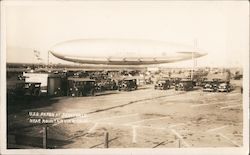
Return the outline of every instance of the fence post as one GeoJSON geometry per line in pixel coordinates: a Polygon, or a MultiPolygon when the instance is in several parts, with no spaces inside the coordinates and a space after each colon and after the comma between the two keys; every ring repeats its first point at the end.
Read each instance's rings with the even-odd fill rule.
{"type": "Polygon", "coordinates": [[[132,137],[133,135],[132,142],[132,143],[136,143],[136,137],[137,135],[136,130],[136,126],[132,126],[132,135],[133,133],[132,137]]]}
{"type": "Polygon", "coordinates": [[[178,147],[181,148],[181,141],[179,137],[178,140],[178,147]]]}
{"type": "Polygon", "coordinates": [[[176,142],[177,140],[177,144],[178,148],[181,148],[181,139],[175,135],[174,137],[176,142]]]}
{"type": "Polygon", "coordinates": [[[46,124],[43,128],[43,148],[46,149],[47,149],[47,126],[46,124]]]}
{"type": "Polygon", "coordinates": [[[108,148],[109,147],[108,143],[109,137],[109,133],[107,132],[104,133],[104,139],[105,137],[104,142],[104,148],[108,148]]]}

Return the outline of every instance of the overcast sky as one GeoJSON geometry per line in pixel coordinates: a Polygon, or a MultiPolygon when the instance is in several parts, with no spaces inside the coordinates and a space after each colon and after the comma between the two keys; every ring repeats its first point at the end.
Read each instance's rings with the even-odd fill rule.
{"type": "MultiPolygon", "coordinates": [[[[177,1],[161,1],[155,2],[151,1],[112,1],[100,2],[96,1],[70,2],[65,1],[61,2],[48,2],[39,2],[27,3],[21,2],[17,3],[13,2],[6,3],[5,14],[6,20],[7,58],[7,62],[37,62],[33,53],[34,49],[40,51],[42,60],[47,63],[47,58],[48,50],[54,45],[61,42],[74,39],[99,38],[117,38],[148,39],[192,45],[196,39],[198,43],[198,47],[207,51],[208,55],[198,59],[197,66],[241,66],[244,58],[248,52],[249,18],[248,2],[226,1],[209,2],[203,1],[200,2],[196,1],[185,2],[177,1]]],[[[170,64],[166,64],[166,66],[183,66],[192,65],[192,61],[187,61],[170,64]]],[[[50,61],[54,63],[64,62],[50,55],[50,61]]]]}

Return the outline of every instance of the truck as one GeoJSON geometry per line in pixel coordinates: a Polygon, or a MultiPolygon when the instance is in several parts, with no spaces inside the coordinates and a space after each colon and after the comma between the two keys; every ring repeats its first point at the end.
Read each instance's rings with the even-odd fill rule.
{"type": "Polygon", "coordinates": [[[40,96],[41,94],[41,83],[39,82],[26,82],[24,85],[24,87],[23,94],[27,96],[40,96]]]}
{"type": "Polygon", "coordinates": [[[47,93],[47,95],[50,96],[66,96],[67,88],[67,78],[65,76],[58,74],[52,74],[48,76],[47,93]]]}
{"type": "Polygon", "coordinates": [[[95,85],[96,87],[95,80],[93,79],[85,78],[81,78],[69,77],[68,79],[68,83],[67,96],[74,96],[72,97],[76,96],[78,97],[83,96],[90,95],[94,96],[95,94],[95,85]]]}

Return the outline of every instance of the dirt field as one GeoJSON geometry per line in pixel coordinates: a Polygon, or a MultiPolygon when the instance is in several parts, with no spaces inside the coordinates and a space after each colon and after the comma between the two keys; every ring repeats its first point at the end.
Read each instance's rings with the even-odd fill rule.
{"type": "MultiPolygon", "coordinates": [[[[201,88],[195,88],[195,90],[186,92],[182,91],[175,91],[174,89],[166,90],[154,90],[153,85],[141,88],[139,90],[127,92],[108,92],[96,96],[80,97],[60,97],[49,99],[41,99],[34,101],[22,101],[23,103],[19,105],[8,105],[8,148],[27,148],[42,147],[31,142],[26,142],[32,139],[37,142],[42,142],[42,131],[43,124],[30,124],[28,112],[56,112],[79,113],[84,114],[84,122],[71,124],[70,123],[48,124],[48,148],[103,148],[104,136],[105,131],[109,133],[109,148],[160,148],[193,147],[240,147],[243,143],[242,130],[243,126],[242,105],[242,95],[240,91],[240,86],[242,81],[232,81],[231,83],[236,87],[231,93],[203,92],[201,88]],[[22,106],[26,102],[26,106],[22,106]]],[[[79,118],[68,118],[70,120],[79,118]]]]}

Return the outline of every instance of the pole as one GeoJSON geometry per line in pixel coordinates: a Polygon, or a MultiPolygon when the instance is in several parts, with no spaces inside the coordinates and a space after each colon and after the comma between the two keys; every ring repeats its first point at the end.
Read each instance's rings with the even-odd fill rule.
{"type": "Polygon", "coordinates": [[[46,124],[43,128],[43,148],[46,149],[47,149],[47,126],[46,124]]]}
{"type": "Polygon", "coordinates": [[[194,50],[196,53],[197,49],[197,39],[194,39],[194,49],[192,53],[192,60],[193,62],[191,74],[191,80],[193,80],[194,69],[197,64],[196,65],[196,60],[194,58],[194,50]]]}
{"type": "Polygon", "coordinates": [[[104,134],[104,148],[108,148],[109,147],[108,144],[109,134],[110,133],[106,132],[104,134]]]}
{"type": "Polygon", "coordinates": [[[136,126],[132,126],[133,132],[133,137],[132,142],[135,143],[136,143],[136,133],[137,135],[136,130],[136,126]]]}
{"type": "Polygon", "coordinates": [[[193,76],[194,66],[194,53],[192,51],[192,60],[193,62],[191,74],[191,80],[193,80],[193,76]]]}
{"type": "Polygon", "coordinates": [[[50,51],[48,51],[48,55],[47,58],[48,56],[47,60],[47,64],[49,67],[49,55],[50,51]]]}
{"type": "Polygon", "coordinates": [[[179,137],[178,140],[178,147],[181,148],[181,141],[179,137]]]}
{"type": "Polygon", "coordinates": [[[181,146],[181,139],[175,135],[174,138],[176,142],[175,143],[179,149],[181,146]]]}

